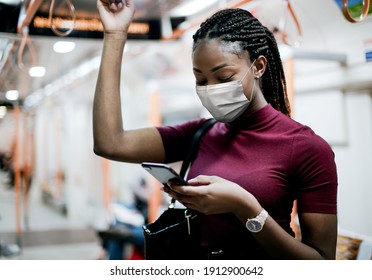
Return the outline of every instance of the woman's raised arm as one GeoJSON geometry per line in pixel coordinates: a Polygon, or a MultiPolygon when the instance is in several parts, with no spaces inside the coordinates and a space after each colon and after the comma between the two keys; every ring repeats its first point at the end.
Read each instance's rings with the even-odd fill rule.
{"type": "Polygon", "coordinates": [[[121,66],[124,47],[127,40],[128,30],[135,11],[133,0],[121,1],[109,1],[97,0],[97,6],[104,29],[104,41],[101,62],[96,87],[93,106],[93,122],[94,152],[99,155],[109,159],[121,161],[138,163],[144,161],[162,162],[165,156],[164,149],[161,137],[157,129],[153,127],[134,130],[125,130],[123,126],[120,96],[120,88],[121,66]]]}

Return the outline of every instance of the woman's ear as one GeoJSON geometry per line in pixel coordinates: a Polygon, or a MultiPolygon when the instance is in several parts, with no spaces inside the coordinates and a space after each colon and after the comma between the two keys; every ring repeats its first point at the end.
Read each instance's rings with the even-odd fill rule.
{"type": "Polygon", "coordinates": [[[267,64],[267,60],[265,56],[261,55],[256,59],[255,64],[253,67],[254,75],[254,77],[258,79],[262,77],[265,72],[267,64]]]}

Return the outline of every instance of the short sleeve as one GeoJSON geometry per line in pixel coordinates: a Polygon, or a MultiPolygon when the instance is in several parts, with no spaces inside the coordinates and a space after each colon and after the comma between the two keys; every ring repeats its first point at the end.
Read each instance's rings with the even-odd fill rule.
{"type": "Polygon", "coordinates": [[[337,173],[335,161],[335,156],[330,146],[324,139],[317,135],[308,128],[304,132],[297,135],[293,143],[293,147],[292,160],[295,180],[295,184],[297,189],[297,206],[299,212],[309,212],[335,214],[337,213],[337,187],[338,189],[337,173]]]}
{"type": "Polygon", "coordinates": [[[179,124],[171,126],[158,126],[157,128],[161,136],[163,143],[165,151],[165,162],[170,163],[180,161],[184,159],[188,150],[190,144],[193,136],[197,129],[206,119],[195,119],[179,124]]]}

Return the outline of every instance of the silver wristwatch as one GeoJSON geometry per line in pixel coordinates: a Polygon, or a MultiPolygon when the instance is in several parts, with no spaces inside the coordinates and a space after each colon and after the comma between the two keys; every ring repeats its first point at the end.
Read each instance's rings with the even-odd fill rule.
{"type": "Polygon", "coordinates": [[[252,232],[256,233],[261,231],[262,230],[266,220],[268,216],[268,212],[264,209],[262,209],[262,210],[256,217],[251,219],[247,219],[246,224],[246,228],[251,232],[252,232]]]}

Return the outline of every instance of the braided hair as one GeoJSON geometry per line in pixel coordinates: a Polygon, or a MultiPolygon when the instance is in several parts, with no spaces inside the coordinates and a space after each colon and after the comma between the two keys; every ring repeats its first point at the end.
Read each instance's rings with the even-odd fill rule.
{"type": "Polygon", "coordinates": [[[217,12],[203,23],[193,36],[193,53],[203,39],[218,39],[225,43],[237,42],[242,51],[248,51],[251,61],[253,61],[261,55],[265,56],[268,62],[267,70],[262,77],[260,87],[267,102],[271,104],[274,108],[290,117],[290,108],[287,94],[285,77],[282,63],[276,41],[272,33],[257,19],[249,12],[242,9],[237,8],[235,9],[225,9],[217,12]]]}

